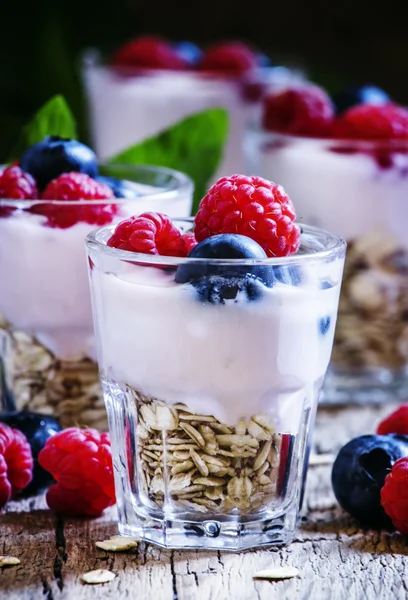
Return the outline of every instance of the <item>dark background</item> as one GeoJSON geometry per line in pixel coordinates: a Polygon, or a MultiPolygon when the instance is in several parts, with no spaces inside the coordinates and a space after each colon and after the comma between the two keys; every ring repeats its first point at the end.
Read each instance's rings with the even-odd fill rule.
{"type": "Polygon", "coordinates": [[[189,39],[203,45],[216,40],[238,38],[255,44],[277,61],[282,59],[306,66],[311,78],[334,92],[350,84],[374,83],[388,91],[395,100],[408,104],[408,0],[278,0],[204,0],[200,2],[189,0],[52,0],[0,0],[0,161],[5,159],[22,125],[52,94],[59,93],[65,95],[80,122],[82,137],[86,137],[86,121],[79,72],[79,57],[82,49],[88,46],[112,47],[133,36],[143,33],[158,33],[175,40],[189,39]]]}

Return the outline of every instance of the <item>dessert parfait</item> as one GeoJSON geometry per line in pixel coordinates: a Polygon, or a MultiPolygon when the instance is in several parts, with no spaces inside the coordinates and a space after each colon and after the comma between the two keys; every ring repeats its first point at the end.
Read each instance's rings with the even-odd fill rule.
{"type": "MultiPolygon", "coordinates": [[[[64,426],[75,424],[103,427],[106,417],[94,355],[94,340],[84,240],[91,229],[123,220],[126,216],[151,209],[164,211],[177,216],[190,214],[193,188],[191,181],[183,174],[161,168],[112,165],[98,165],[96,157],[90,148],[74,140],[63,139],[53,136],[30,147],[20,156],[18,163],[3,168],[0,174],[0,326],[12,339],[12,356],[4,350],[2,364],[9,369],[4,382],[13,379],[13,391],[19,409],[26,408],[58,416],[64,426]]],[[[1,395],[4,406],[8,396],[4,390],[1,395]]]]}
{"type": "Polygon", "coordinates": [[[253,546],[289,542],[293,536],[300,508],[317,400],[331,353],[345,251],[345,241],[323,230],[295,224],[295,209],[282,187],[261,178],[235,175],[221,178],[206,194],[194,220],[171,220],[166,215],[149,212],[94,231],[87,238],[90,281],[100,369],[111,436],[120,532],[124,535],[141,535],[145,540],[168,547],[222,548],[236,550],[253,546]],[[191,249],[185,258],[185,244],[191,249]]]}
{"type": "Polygon", "coordinates": [[[243,170],[243,154],[242,150],[245,128],[249,120],[258,113],[262,94],[267,87],[282,84],[300,78],[300,74],[282,66],[271,66],[265,55],[260,55],[244,43],[234,42],[217,44],[203,51],[191,43],[172,44],[162,39],[154,37],[141,37],[127,43],[116,51],[108,61],[104,62],[94,50],[85,56],[83,75],[88,100],[92,137],[98,155],[103,159],[113,156],[129,146],[156,134],[191,114],[213,107],[226,107],[230,117],[230,132],[224,155],[224,159],[219,169],[220,174],[243,170]]]}
{"type": "Polygon", "coordinates": [[[331,367],[325,385],[323,399],[332,402],[368,402],[383,401],[396,396],[405,398],[408,391],[408,243],[406,233],[408,217],[408,110],[390,100],[385,94],[371,88],[363,88],[340,98],[347,103],[337,107],[323,89],[311,85],[289,88],[265,98],[262,125],[249,131],[247,142],[247,161],[251,173],[280,180],[296,203],[299,220],[328,228],[347,239],[348,249],[331,367]]]}

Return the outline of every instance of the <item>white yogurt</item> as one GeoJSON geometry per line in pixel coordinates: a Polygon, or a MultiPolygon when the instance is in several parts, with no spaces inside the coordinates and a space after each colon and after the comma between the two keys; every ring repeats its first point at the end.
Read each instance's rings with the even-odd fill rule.
{"type": "Polygon", "coordinates": [[[284,429],[297,431],[302,404],[315,395],[329,362],[336,318],[339,285],[323,291],[310,282],[298,287],[280,284],[265,290],[262,299],[250,302],[243,296],[238,296],[238,302],[228,301],[224,306],[198,302],[194,286],[175,283],[174,276],[164,274],[160,269],[128,265],[120,275],[111,272],[103,273],[96,267],[91,272],[93,300],[98,335],[99,361],[104,377],[122,386],[127,384],[169,403],[185,402],[194,412],[213,415],[222,422],[235,424],[239,418],[265,412],[271,413],[284,429]],[[330,330],[323,336],[319,329],[319,320],[327,315],[331,320],[330,330]]]}
{"type": "Polygon", "coordinates": [[[408,220],[408,154],[394,155],[394,163],[391,168],[381,169],[372,155],[361,153],[344,154],[327,150],[330,143],[321,144],[315,140],[286,138],[287,142],[281,147],[264,143],[260,134],[250,133],[247,142],[247,162],[250,173],[255,174],[280,183],[288,193],[296,207],[298,221],[320,226],[350,240],[376,229],[383,228],[398,237],[402,245],[408,249],[408,238],[406,234],[406,224],[408,220]]]}
{"type": "MultiPolygon", "coordinates": [[[[101,159],[109,158],[128,147],[156,134],[190,115],[212,107],[223,107],[227,109],[230,117],[229,135],[222,162],[216,177],[244,172],[243,142],[245,129],[249,122],[258,116],[260,102],[250,103],[244,100],[240,83],[219,78],[204,77],[193,73],[164,71],[148,76],[120,76],[108,67],[92,64],[87,66],[84,71],[84,80],[88,101],[93,145],[101,159]]],[[[282,85],[293,79],[299,79],[299,75],[283,68],[269,69],[269,85],[282,85]]]]}

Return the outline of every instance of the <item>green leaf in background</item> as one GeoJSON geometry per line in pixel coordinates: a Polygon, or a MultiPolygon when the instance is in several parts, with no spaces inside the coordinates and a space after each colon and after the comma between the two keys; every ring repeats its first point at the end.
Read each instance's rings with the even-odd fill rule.
{"type": "Polygon", "coordinates": [[[76,126],[76,122],[70,109],[62,95],[57,95],[52,98],[38,111],[30,122],[24,127],[17,144],[13,150],[11,160],[18,158],[28,147],[40,141],[47,135],[56,135],[66,138],[72,138],[76,139],[77,135],[76,126]]]}
{"type": "Polygon", "coordinates": [[[228,112],[222,108],[212,108],[190,116],[179,122],[155,136],[147,139],[127,149],[110,159],[109,163],[124,164],[147,164],[166,167],[181,171],[191,177],[195,184],[193,214],[195,214],[200,201],[207,191],[208,184],[220,163],[228,133],[228,112]]]}

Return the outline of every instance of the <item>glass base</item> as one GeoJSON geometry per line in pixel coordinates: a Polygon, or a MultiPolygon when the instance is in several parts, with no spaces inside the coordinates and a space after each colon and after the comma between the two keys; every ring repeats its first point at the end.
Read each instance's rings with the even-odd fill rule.
{"type": "Polygon", "coordinates": [[[268,514],[261,520],[243,521],[242,517],[235,519],[231,516],[227,519],[214,518],[201,521],[190,520],[187,513],[184,518],[179,512],[174,518],[163,519],[145,514],[139,513],[132,522],[129,518],[131,507],[124,507],[128,516],[128,523],[119,522],[119,531],[121,535],[140,537],[143,541],[155,544],[166,549],[187,549],[241,551],[247,549],[257,547],[289,544],[293,539],[297,523],[297,511],[293,510],[279,516],[268,514]]]}
{"type": "Polygon", "coordinates": [[[398,401],[408,401],[408,369],[401,369],[397,371],[389,369],[369,369],[356,372],[335,367],[331,367],[327,373],[320,399],[319,405],[362,405],[379,404],[398,401]]]}

